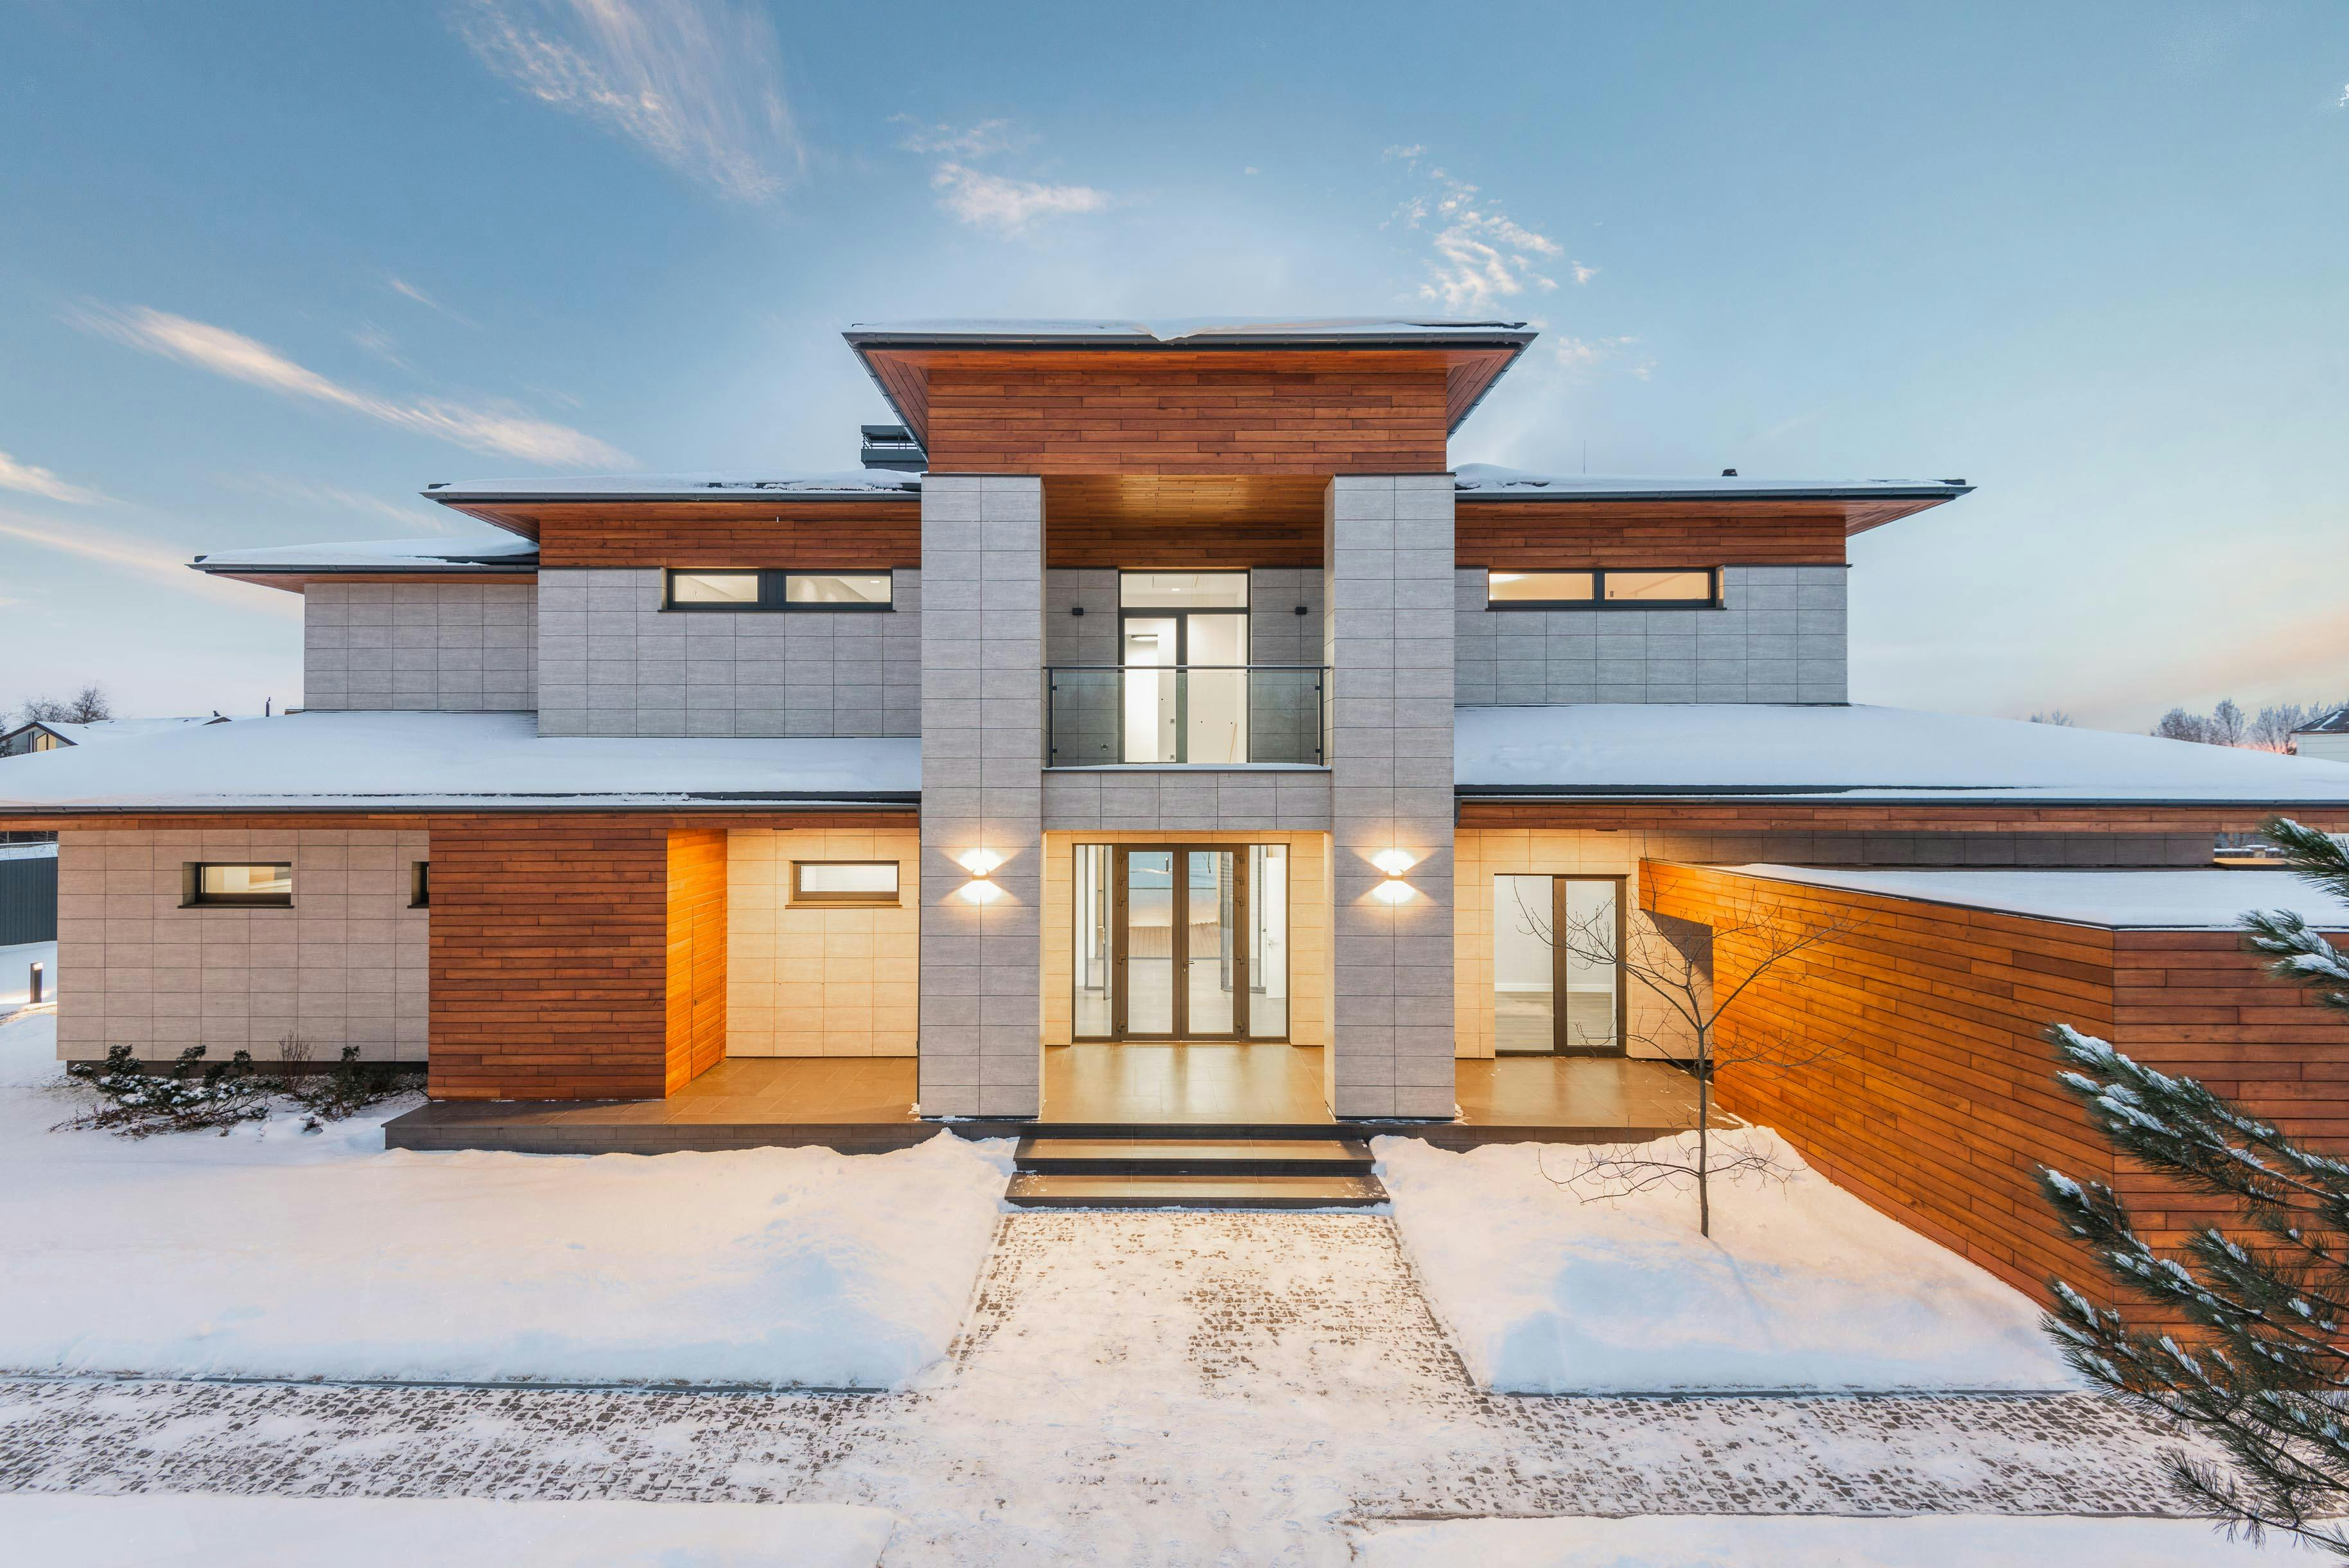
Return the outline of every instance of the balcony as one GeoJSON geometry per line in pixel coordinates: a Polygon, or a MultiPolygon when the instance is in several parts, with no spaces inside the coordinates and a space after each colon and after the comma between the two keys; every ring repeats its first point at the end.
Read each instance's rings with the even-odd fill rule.
{"type": "Polygon", "coordinates": [[[1322,765],[1327,672],[1319,665],[1161,665],[1047,667],[1047,767],[1305,765],[1322,765]]]}

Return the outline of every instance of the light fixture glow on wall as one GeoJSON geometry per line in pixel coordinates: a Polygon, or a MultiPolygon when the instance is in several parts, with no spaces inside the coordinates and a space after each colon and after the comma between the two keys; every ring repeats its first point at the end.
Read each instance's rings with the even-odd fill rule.
{"type": "Polygon", "coordinates": [[[1399,848],[1390,848],[1371,858],[1371,863],[1385,874],[1386,880],[1371,889],[1374,897],[1388,904],[1398,904],[1413,897],[1413,889],[1401,879],[1414,862],[1413,857],[1399,848]]]}
{"type": "Polygon", "coordinates": [[[961,896],[968,902],[982,905],[990,903],[1003,895],[1003,890],[990,880],[991,873],[1004,863],[1004,857],[986,849],[976,849],[965,852],[957,860],[972,879],[961,891],[961,896]]]}

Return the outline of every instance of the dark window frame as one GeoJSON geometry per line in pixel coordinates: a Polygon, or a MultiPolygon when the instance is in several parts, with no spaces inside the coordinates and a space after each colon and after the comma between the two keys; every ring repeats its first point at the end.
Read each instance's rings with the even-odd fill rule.
{"type": "Polygon", "coordinates": [[[429,909],[429,860],[420,860],[411,862],[411,895],[408,907],[414,909],[429,909]]]}
{"type": "Polygon", "coordinates": [[[202,889],[202,872],[208,868],[232,866],[285,866],[289,882],[293,880],[294,869],[292,862],[259,862],[241,861],[182,861],[182,908],[294,908],[294,895],[290,888],[284,895],[274,893],[254,894],[205,893],[202,889]]]}
{"type": "Polygon", "coordinates": [[[877,859],[792,861],[788,887],[787,907],[843,908],[904,908],[905,883],[902,860],[877,859]],[[884,895],[868,892],[807,892],[802,890],[801,868],[807,866],[889,866],[897,872],[897,886],[895,893],[884,895]]]}
{"type": "Polygon", "coordinates": [[[1570,573],[1587,574],[1592,578],[1593,597],[1586,600],[1496,600],[1492,597],[1490,577],[1494,570],[1519,570],[1482,567],[1487,578],[1485,609],[1498,612],[1576,610],[1613,612],[1661,609],[1715,609],[1723,607],[1721,567],[1655,564],[1611,569],[1622,573],[1703,573],[1710,585],[1710,596],[1703,599],[1607,599],[1606,591],[1607,568],[1587,567],[1526,568],[1526,573],[1570,573]]]}
{"type": "Polygon", "coordinates": [[[765,614],[770,613],[864,614],[895,612],[895,568],[807,568],[670,567],[664,571],[662,612],[668,613],[765,614]],[[890,583],[890,599],[886,603],[792,602],[787,598],[789,579],[796,577],[868,576],[884,575],[890,583]],[[675,595],[676,578],[680,575],[756,575],[760,586],[757,601],[745,603],[678,603],[675,595]]]}

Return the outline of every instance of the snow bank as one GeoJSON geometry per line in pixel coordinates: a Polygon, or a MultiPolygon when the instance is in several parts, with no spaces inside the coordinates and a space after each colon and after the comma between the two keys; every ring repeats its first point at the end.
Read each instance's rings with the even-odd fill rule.
{"type": "MultiPolygon", "coordinates": [[[[1678,1389],[2020,1389],[2071,1387],[2073,1378],[2038,1329],[2036,1305],[1991,1275],[1865,1205],[1811,1171],[1773,1132],[1716,1133],[1717,1141],[1752,1139],[1797,1171],[1791,1181],[1714,1181],[1711,1241],[1697,1234],[1695,1193],[1658,1187],[1637,1196],[1588,1202],[1546,1177],[1579,1171],[1597,1150],[1586,1146],[1514,1144],[1455,1154],[1412,1139],[1380,1138],[1375,1146],[1402,1237],[1430,1297],[1480,1383],[1507,1393],[1620,1392],[1678,1389]]],[[[1670,1139],[1641,1148],[1669,1151],[1670,1139]]]]}
{"type": "Polygon", "coordinates": [[[134,1142],[98,1132],[51,1132],[85,1094],[55,1064],[55,1015],[44,1009],[0,1024],[0,1368],[34,1371],[375,1379],[672,1382],[878,1387],[898,1386],[945,1352],[988,1249],[1009,1166],[1009,1143],[976,1144],[944,1134],[913,1150],[855,1159],[816,1148],[590,1158],[383,1150],[378,1114],[305,1136],[289,1115],[220,1135],[165,1135],[134,1142]]]}
{"type": "Polygon", "coordinates": [[[299,1498],[157,1493],[112,1496],[17,1491],[0,1495],[0,1530],[23,1562],[90,1568],[208,1568],[229,1562],[254,1568],[398,1568],[426,1562],[446,1568],[874,1568],[886,1546],[895,1519],[881,1510],[841,1505],[647,1502],[630,1501],[508,1501],[476,1498],[299,1498]]]}
{"type": "Polygon", "coordinates": [[[26,1004],[29,999],[29,967],[35,961],[44,965],[44,1003],[55,1001],[58,978],[57,942],[0,945],[0,1019],[26,1004]]]}
{"type": "Polygon", "coordinates": [[[1741,499],[1759,497],[1797,497],[1808,499],[1909,499],[1953,498],[1971,490],[1962,480],[1804,480],[1734,476],[1604,476],[1545,474],[1480,463],[1465,463],[1455,466],[1455,491],[1474,497],[1524,496],[1565,499],[1741,499]]]}
{"type": "Polygon", "coordinates": [[[538,546],[533,540],[500,534],[453,538],[445,535],[428,538],[330,542],[214,552],[194,557],[195,563],[209,572],[244,567],[287,571],[305,567],[403,570],[529,566],[536,563],[538,546]]]}
{"type": "Polygon", "coordinates": [[[1363,1568],[1449,1568],[1472,1562],[1481,1568],[1980,1568],[1986,1564],[2062,1563],[2067,1568],[2215,1568],[2300,1561],[2302,1554],[2229,1542],[2205,1520],[1953,1515],[1894,1518],[1677,1515],[1667,1517],[1475,1520],[1380,1529],[1362,1538],[1355,1561],[1363,1568]]]}
{"type": "Polygon", "coordinates": [[[2271,870],[2179,869],[2132,871],[1855,870],[1746,863],[1714,868],[1754,877],[2113,928],[2230,929],[2251,910],[2289,910],[2322,930],[2349,929],[2349,903],[2292,876],[2271,870]]]}

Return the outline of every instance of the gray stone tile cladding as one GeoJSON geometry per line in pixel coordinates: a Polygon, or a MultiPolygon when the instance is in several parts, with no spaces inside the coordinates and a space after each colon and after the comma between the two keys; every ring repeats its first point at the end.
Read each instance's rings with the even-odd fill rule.
{"type": "Polygon", "coordinates": [[[316,710],[526,711],[537,706],[537,589],[530,583],[317,583],[304,591],[304,707],[316,710]]]}

